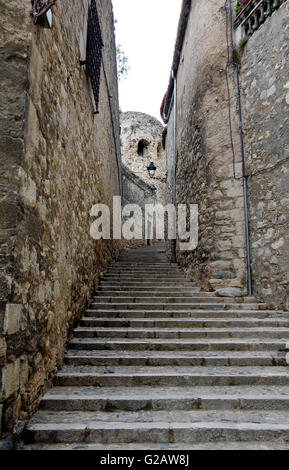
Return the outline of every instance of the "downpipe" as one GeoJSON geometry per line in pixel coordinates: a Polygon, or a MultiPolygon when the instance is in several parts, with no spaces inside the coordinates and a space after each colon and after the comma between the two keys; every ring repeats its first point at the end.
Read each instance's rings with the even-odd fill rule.
{"type": "MultiPolygon", "coordinates": [[[[236,73],[237,90],[238,102],[239,125],[241,148],[242,166],[243,193],[244,197],[244,204],[245,226],[246,247],[247,269],[248,296],[252,297],[253,294],[252,279],[251,254],[250,241],[249,212],[248,209],[248,183],[246,174],[244,145],[243,132],[242,110],[240,89],[239,72],[239,64],[232,59],[232,65],[235,67],[236,73]]],[[[232,9],[231,0],[229,0],[230,23],[231,31],[231,50],[233,50],[233,46],[232,9]]]]}
{"type": "MultiPolygon", "coordinates": [[[[172,193],[173,204],[176,210],[176,176],[177,154],[177,78],[173,70],[172,71],[172,78],[174,82],[174,112],[173,135],[173,179],[172,183],[173,187],[173,195],[172,193]]],[[[175,239],[173,240],[172,241],[172,260],[175,264],[176,262],[176,239],[175,239]]]]}

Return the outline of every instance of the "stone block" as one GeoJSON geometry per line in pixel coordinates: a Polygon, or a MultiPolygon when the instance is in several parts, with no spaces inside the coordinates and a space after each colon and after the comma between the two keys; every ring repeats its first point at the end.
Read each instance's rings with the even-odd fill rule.
{"type": "Polygon", "coordinates": [[[215,292],[216,295],[220,297],[236,297],[243,296],[244,294],[243,290],[238,288],[230,287],[225,288],[217,289],[215,292]]]}
{"type": "Polygon", "coordinates": [[[25,208],[32,209],[35,207],[36,203],[37,191],[35,182],[23,171],[25,170],[20,169],[21,182],[20,195],[22,199],[25,208]]]}
{"type": "Polygon", "coordinates": [[[24,356],[20,358],[20,373],[19,382],[20,392],[24,392],[26,388],[28,382],[29,376],[29,366],[27,357],[24,356]]]}
{"type": "Polygon", "coordinates": [[[20,360],[18,359],[12,363],[10,363],[3,367],[1,371],[0,388],[0,399],[6,399],[18,391],[19,387],[20,375],[20,360]]]}
{"type": "Polygon", "coordinates": [[[0,166],[6,168],[10,165],[14,165],[20,163],[23,151],[23,141],[20,139],[13,138],[9,136],[2,136],[0,139],[0,166]]]}
{"type": "Polygon", "coordinates": [[[231,266],[231,262],[222,260],[218,260],[210,263],[210,266],[215,269],[229,269],[231,266]]]}
{"type": "Polygon", "coordinates": [[[30,59],[29,70],[29,81],[34,85],[31,90],[33,98],[36,102],[40,99],[41,93],[41,89],[43,74],[43,60],[40,53],[35,40],[33,40],[32,43],[30,59]]]}
{"type": "Polygon", "coordinates": [[[0,404],[0,435],[1,437],[2,429],[2,420],[3,406],[4,405],[0,404]]]}
{"type": "MultiPolygon", "coordinates": [[[[1,275],[1,272],[0,274],[0,301],[5,303],[7,300],[10,294],[11,290],[11,277],[6,275],[1,275]]],[[[0,325],[1,330],[2,328],[2,320],[0,317],[1,322],[0,325]]]]}
{"type": "Polygon", "coordinates": [[[18,304],[7,304],[4,319],[4,334],[11,335],[16,333],[21,330],[22,316],[22,305],[18,304]]]}
{"type": "Polygon", "coordinates": [[[5,339],[4,338],[0,338],[0,365],[4,365],[6,358],[6,352],[7,348],[5,339]]]}
{"type": "Polygon", "coordinates": [[[27,112],[27,125],[25,135],[26,133],[26,149],[32,156],[38,147],[40,131],[39,133],[39,123],[37,113],[34,105],[31,99],[28,101],[27,112]]]}
{"type": "Polygon", "coordinates": [[[17,210],[16,201],[15,201],[4,200],[0,201],[0,229],[4,230],[8,229],[13,228],[16,226],[16,222],[17,210]]]}
{"type": "Polygon", "coordinates": [[[232,238],[232,243],[233,247],[237,248],[241,248],[245,246],[245,240],[244,236],[236,236],[232,238]]]}

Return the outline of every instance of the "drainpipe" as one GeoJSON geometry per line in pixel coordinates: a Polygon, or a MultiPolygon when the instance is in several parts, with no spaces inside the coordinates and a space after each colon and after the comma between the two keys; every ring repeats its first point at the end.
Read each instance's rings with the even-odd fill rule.
{"type": "MultiPolygon", "coordinates": [[[[176,211],[176,177],[177,155],[177,78],[174,71],[172,69],[172,78],[174,81],[174,111],[173,134],[173,170],[172,193],[173,204],[176,211]]],[[[176,262],[176,239],[172,241],[172,258],[174,263],[176,262]]]]}
{"type": "MultiPolygon", "coordinates": [[[[246,247],[247,269],[248,293],[250,297],[253,295],[252,280],[251,255],[250,242],[249,215],[248,206],[248,184],[246,172],[243,133],[242,109],[241,102],[240,86],[239,77],[239,64],[232,59],[232,63],[235,67],[236,73],[237,90],[238,100],[239,127],[240,135],[241,148],[242,168],[243,191],[244,197],[244,205],[245,225],[246,247]]],[[[231,0],[229,0],[230,23],[231,27],[231,48],[233,51],[233,30],[232,9],[231,0]]]]}

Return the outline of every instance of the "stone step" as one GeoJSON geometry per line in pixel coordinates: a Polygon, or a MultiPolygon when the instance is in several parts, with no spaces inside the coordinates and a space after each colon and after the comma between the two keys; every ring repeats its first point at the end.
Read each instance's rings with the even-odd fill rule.
{"type": "Polygon", "coordinates": [[[119,280],[128,280],[128,281],[137,279],[141,280],[156,281],[160,280],[161,281],[166,281],[166,279],[169,279],[173,281],[185,280],[183,281],[189,280],[182,274],[166,274],[168,273],[161,274],[155,273],[153,270],[153,272],[145,274],[140,274],[136,272],[132,272],[128,274],[110,274],[108,273],[104,274],[103,279],[106,280],[111,280],[111,282],[113,282],[119,280]]]}
{"type": "Polygon", "coordinates": [[[144,302],[137,299],[133,302],[93,302],[88,310],[89,311],[116,310],[116,311],[125,310],[136,310],[140,311],[155,310],[176,311],[181,310],[181,311],[200,310],[209,310],[228,311],[232,310],[245,311],[266,311],[266,305],[262,304],[241,304],[233,302],[220,303],[209,301],[210,302],[197,303],[193,302],[193,299],[181,299],[183,302],[172,302],[170,298],[167,302],[157,302],[157,299],[152,299],[151,302],[144,302]]]}
{"type": "Polygon", "coordinates": [[[91,339],[87,338],[75,338],[70,341],[68,345],[69,349],[88,350],[109,350],[132,351],[142,350],[149,351],[184,351],[182,350],[191,351],[255,351],[284,350],[287,342],[287,337],[283,339],[276,339],[272,340],[251,338],[249,339],[244,338],[232,339],[210,339],[210,342],[206,339],[154,339],[153,341],[149,339],[133,339],[129,338],[119,339],[107,338],[103,339],[95,338],[91,339]]]}
{"type": "MultiPolygon", "coordinates": [[[[153,282],[144,280],[126,281],[114,281],[113,284],[114,288],[119,286],[124,287],[136,287],[140,288],[147,287],[157,288],[164,287],[169,287],[174,288],[176,285],[176,281],[174,281],[170,279],[168,281],[167,279],[164,281],[153,282]]],[[[195,287],[194,283],[190,281],[182,281],[177,283],[179,288],[188,287],[195,287]]],[[[113,285],[111,280],[103,280],[105,279],[101,280],[101,286],[113,285]]]]}
{"type": "Polygon", "coordinates": [[[155,268],[157,267],[151,268],[132,268],[128,267],[124,268],[118,267],[111,267],[106,270],[105,274],[120,275],[129,275],[135,273],[138,275],[143,275],[141,274],[148,275],[153,273],[156,274],[161,274],[166,275],[168,274],[173,275],[175,274],[180,275],[180,274],[184,275],[183,271],[181,269],[177,268],[163,267],[165,268],[155,268]]]}
{"type": "Polygon", "coordinates": [[[115,266],[122,267],[126,266],[131,267],[133,268],[138,266],[143,267],[156,267],[154,268],[162,267],[164,266],[169,268],[179,266],[177,263],[169,263],[169,261],[165,259],[157,261],[148,259],[147,257],[146,262],[145,264],[143,260],[144,259],[138,260],[136,256],[133,256],[131,260],[127,261],[123,259],[122,260],[120,259],[114,263],[113,263],[109,266],[115,266]]]}
{"type": "Polygon", "coordinates": [[[40,411],[36,414],[27,428],[26,435],[28,441],[45,442],[96,442],[106,444],[118,443],[147,442],[172,443],[193,443],[213,441],[269,441],[274,439],[280,441],[288,439],[289,425],[289,413],[282,411],[247,411],[238,410],[232,411],[226,410],[206,411],[195,410],[184,413],[180,411],[145,411],[124,413],[118,412],[97,412],[97,419],[94,412],[63,412],[40,411]]]}
{"type": "Polygon", "coordinates": [[[162,288],[156,289],[158,288],[153,289],[147,288],[143,289],[127,288],[127,290],[124,288],[119,289],[113,286],[110,288],[107,286],[101,288],[93,297],[92,301],[102,296],[109,297],[179,297],[192,297],[195,299],[200,299],[203,303],[204,299],[208,299],[209,302],[212,298],[218,302],[230,302],[251,303],[257,303],[257,301],[251,297],[236,298],[232,297],[220,297],[216,296],[213,292],[205,292],[199,291],[199,289],[194,287],[188,288],[174,289],[174,292],[171,287],[160,289],[162,288]]]}
{"type": "Polygon", "coordinates": [[[216,329],[210,328],[188,328],[182,329],[162,328],[144,328],[140,329],[136,328],[117,328],[91,327],[87,328],[83,327],[79,327],[74,330],[74,338],[148,338],[152,339],[157,338],[169,339],[182,338],[225,338],[282,338],[289,338],[289,328],[275,327],[273,331],[271,327],[265,328],[235,328],[225,329],[220,328],[216,329]]]}
{"type": "Polygon", "coordinates": [[[160,267],[165,266],[167,267],[171,266],[169,262],[163,257],[154,258],[150,257],[144,256],[138,258],[137,259],[135,255],[125,258],[124,257],[118,260],[117,264],[119,265],[117,266],[127,266],[131,267],[142,266],[149,267],[147,266],[156,267],[160,267]]]}
{"type": "Polygon", "coordinates": [[[79,443],[75,442],[67,443],[55,443],[51,444],[47,443],[39,443],[26,444],[23,449],[26,451],[47,451],[56,450],[66,451],[64,450],[72,451],[76,450],[81,451],[120,451],[124,453],[129,450],[132,451],[147,451],[148,449],[152,450],[161,451],[167,450],[174,451],[178,450],[182,451],[191,450],[198,451],[203,450],[208,451],[217,450],[215,451],[224,450],[264,450],[289,450],[289,443],[285,443],[278,441],[246,441],[241,442],[235,441],[236,442],[226,441],[191,443],[180,443],[176,444],[151,442],[135,443],[102,444],[97,442],[87,443],[83,442],[79,443]]]}
{"type": "Polygon", "coordinates": [[[121,286],[117,285],[117,286],[109,284],[101,284],[99,287],[99,292],[105,292],[109,291],[118,292],[133,292],[138,291],[143,292],[143,294],[151,293],[157,295],[170,293],[172,296],[175,293],[200,293],[199,288],[192,285],[184,287],[182,286],[169,286],[165,285],[156,287],[157,286],[129,286],[125,285],[121,286]]]}
{"type": "MultiPolygon", "coordinates": [[[[136,303],[165,304],[173,304],[177,303],[186,304],[221,304],[225,305],[232,304],[237,304],[233,298],[225,298],[210,296],[211,297],[205,296],[193,295],[185,296],[182,294],[173,297],[167,296],[146,296],[142,297],[138,296],[134,296],[124,295],[122,292],[122,295],[115,295],[109,296],[105,294],[100,294],[94,298],[90,305],[93,307],[98,304],[105,303],[122,303],[127,304],[136,303]]],[[[262,305],[262,304],[251,303],[245,304],[250,308],[251,306],[262,305]]]]}
{"type": "Polygon", "coordinates": [[[204,295],[195,291],[191,288],[187,290],[179,290],[173,293],[171,288],[165,292],[158,290],[153,291],[149,290],[145,291],[141,290],[132,290],[128,292],[124,290],[109,290],[105,289],[100,291],[93,297],[92,301],[99,298],[103,296],[108,297],[112,297],[117,298],[125,296],[130,298],[137,297],[164,297],[162,296],[169,297],[193,297],[197,296],[201,298],[208,298],[214,297],[209,295],[205,297],[204,295]]]}
{"type": "MultiPolygon", "coordinates": [[[[208,319],[213,318],[217,319],[222,318],[251,319],[262,319],[266,318],[275,319],[283,318],[281,312],[266,310],[236,310],[232,309],[222,310],[212,308],[209,310],[205,309],[186,309],[180,310],[174,307],[172,310],[152,309],[149,310],[145,308],[136,310],[124,309],[113,310],[105,309],[87,309],[85,316],[94,318],[103,317],[115,319],[122,318],[135,318],[141,315],[142,319],[152,319],[166,316],[167,319],[182,318],[192,319],[206,318],[208,319]]],[[[109,304],[110,307],[113,304],[109,304]]]]}
{"type": "Polygon", "coordinates": [[[121,327],[134,328],[202,328],[234,328],[238,327],[243,328],[260,328],[265,327],[270,328],[280,327],[284,328],[289,327],[289,319],[275,318],[262,318],[264,319],[240,317],[242,318],[200,318],[196,319],[192,318],[171,318],[163,317],[150,319],[148,318],[122,318],[100,317],[96,318],[88,317],[83,317],[80,322],[80,325],[84,327],[108,327],[117,328],[121,327]]]}
{"type": "Polygon", "coordinates": [[[288,412],[289,406],[289,387],[265,386],[219,387],[215,386],[211,388],[203,387],[138,387],[131,391],[126,387],[109,388],[89,387],[64,387],[58,386],[47,392],[41,401],[40,410],[79,411],[134,411],[189,410],[273,410],[284,410],[288,412]]]}
{"type": "Polygon", "coordinates": [[[64,363],[68,365],[101,366],[181,366],[235,366],[240,367],[253,366],[287,366],[286,357],[284,352],[272,351],[216,351],[212,352],[208,351],[196,351],[192,352],[184,351],[115,351],[100,350],[98,351],[90,350],[69,350],[66,355],[64,363]]]}
{"type": "Polygon", "coordinates": [[[150,386],[202,386],[259,385],[289,385],[289,378],[288,367],[208,367],[204,366],[198,367],[167,367],[157,366],[153,367],[147,366],[114,366],[109,368],[105,366],[78,366],[64,365],[62,369],[55,378],[55,385],[64,386],[89,386],[110,387],[123,386],[127,387],[150,386]]]}

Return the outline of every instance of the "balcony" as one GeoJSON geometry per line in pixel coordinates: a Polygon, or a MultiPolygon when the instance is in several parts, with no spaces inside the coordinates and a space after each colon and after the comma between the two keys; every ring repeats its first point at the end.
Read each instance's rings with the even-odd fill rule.
{"type": "Polygon", "coordinates": [[[234,27],[236,34],[236,43],[238,44],[241,39],[245,36],[250,36],[270,17],[272,13],[276,10],[284,3],[288,0],[249,0],[248,2],[237,15],[237,16],[234,22],[234,27]]]}

